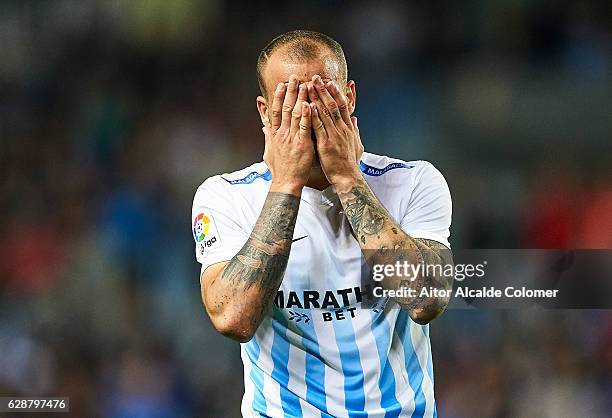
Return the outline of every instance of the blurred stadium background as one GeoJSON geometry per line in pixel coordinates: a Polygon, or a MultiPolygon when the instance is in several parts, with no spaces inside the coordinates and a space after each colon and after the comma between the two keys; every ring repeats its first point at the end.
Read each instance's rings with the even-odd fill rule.
{"type": "MultiPolygon", "coordinates": [[[[318,29],[337,39],[345,48],[351,78],[357,81],[360,127],[367,150],[406,159],[426,159],[434,162],[447,177],[455,203],[451,242],[455,248],[612,248],[612,4],[608,1],[502,1],[242,2],[162,0],[105,1],[97,0],[64,1],[0,0],[0,394],[70,396],[73,416],[136,417],[236,417],[243,389],[239,345],[216,335],[201,306],[190,226],[190,208],[195,188],[209,175],[238,169],[262,157],[263,142],[254,100],[258,92],[254,66],[259,50],[275,35],[294,28],[318,29]]],[[[431,325],[439,416],[444,417],[601,417],[612,415],[612,314],[605,311],[449,311],[431,325]]]]}

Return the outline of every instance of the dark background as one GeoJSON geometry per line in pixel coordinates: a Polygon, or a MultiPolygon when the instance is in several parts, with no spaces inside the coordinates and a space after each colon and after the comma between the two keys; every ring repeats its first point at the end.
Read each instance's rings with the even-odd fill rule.
{"type": "MultiPolygon", "coordinates": [[[[5,0],[0,4],[0,394],[70,396],[73,416],[138,417],[237,417],[243,388],[239,345],[216,334],[202,309],[190,222],[191,201],[198,185],[211,174],[234,171],[261,159],[264,144],[254,100],[258,92],[254,66],[259,50],[277,34],[299,27],[327,32],[344,46],[351,77],[357,84],[357,114],[366,150],[403,159],[427,159],[445,174],[453,196],[454,212],[451,241],[454,248],[612,248],[612,112],[612,3],[608,1],[424,1],[192,2],[184,0],[72,1],[5,0]]],[[[612,314],[606,311],[448,311],[431,325],[438,410],[440,417],[609,417],[612,406],[612,314]]]]}

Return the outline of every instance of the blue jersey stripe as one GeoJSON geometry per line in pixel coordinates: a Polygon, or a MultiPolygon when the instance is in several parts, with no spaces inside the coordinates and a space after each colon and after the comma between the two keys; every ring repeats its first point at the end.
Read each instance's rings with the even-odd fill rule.
{"type": "Polygon", "coordinates": [[[312,325],[306,325],[300,326],[294,323],[290,323],[294,328],[290,328],[302,337],[302,342],[301,346],[305,355],[305,372],[306,394],[306,401],[319,410],[321,414],[321,418],[333,418],[333,416],[327,413],[327,396],[325,390],[325,367],[324,360],[320,357],[319,345],[315,331],[309,332],[306,330],[312,325]]]}
{"type": "Polygon", "coordinates": [[[251,362],[251,367],[250,378],[254,385],[254,390],[252,408],[255,411],[261,414],[265,414],[267,405],[263,392],[263,371],[256,364],[260,354],[260,348],[255,336],[253,339],[244,345],[248,356],[251,362]]]}
{"type": "MultiPolygon", "coordinates": [[[[306,333],[299,329],[302,336],[302,346],[305,352],[305,366],[306,398],[307,402],[322,411],[327,411],[325,385],[325,368],[323,360],[320,357],[319,346],[315,332],[310,333],[306,333]]],[[[322,412],[323,416],[326,416],[325,412],[322,412]]]]}
{"type": "Polygon", "coordinates": [[[350,417],[362,417],[367,418],[367,413],[363,413],[365,405],[364,378],[363,370],[351,321],[333,321],[337,345],[344,377],[345,407],[350,417]]]}
{"type": "Polygon", "coordinates": [[[389,324],[386,320],[384,311],[378,312],[371,310],[372,321],[371,324],[371,329],[375,339],[380,363],[380,375],[378,384],[381,392],[381,406],[386,412],[385,417],[397,417],[401,411],[401,405],[396,398],[395,393],[396,389],[394,373],[388,358],[391,341],[391,332],[389,324]]]}
{"type": "Polygon", "coordinates": [[[285,416],[296,417],[302,417],[302,412],[299,397],[288,389],[289,376],[288,372],[289,352],[290,344],[286,337],[288,322],[285,316],[278,309],[273,309],[273,317],[272,324],[274,331],[274,337],[271,352],[274,367],[270,376],[279,383],[280,389],[281,405],[285,416]]]}
{"type": "Polygon", "coordinates": [[[396,331],[400,340],[402,342],[404,349],[405,360],[409,384],[414,392],[415,409],[412,415],[413,418],[423,417],[426,406],[426,399],[422,387],[424,375],[413,346],[409,328],[410,326],[408,315],[406,311],[401,310],[398,315],[398,319],[396,325],[396,331]]]}

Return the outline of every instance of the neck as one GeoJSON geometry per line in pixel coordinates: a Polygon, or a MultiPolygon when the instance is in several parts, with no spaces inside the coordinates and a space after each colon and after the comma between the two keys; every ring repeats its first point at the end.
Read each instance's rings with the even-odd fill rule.
{"type": "Polygon", "coordinates": [[[313,166],[310,171],[310,176],[306,186],[317,190],[323,190],[331,185],[330,184],[325,175],[321,167],[319,166],[313,166]]]}

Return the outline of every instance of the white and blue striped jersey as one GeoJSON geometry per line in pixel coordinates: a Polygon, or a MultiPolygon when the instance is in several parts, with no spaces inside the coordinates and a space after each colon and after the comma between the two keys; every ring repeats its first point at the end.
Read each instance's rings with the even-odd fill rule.
{"type": "MultiPolygon", "coordinates": [[[[258,329],[253,339],[241,345],[241,355],[244,366],[245,391],[241,409],[244,417],[435,417],[434,380],[428,325],[418,325],[392,300],[374,301],[369,286],[362,278],[363,257],[338,198],[331,187],[322,191],[305,187],[301,199],[288,265],[273,307],[258,329]]],[[[202,265],[202,271],[212,264],[229,260],[239,251],[249,237],[263,206],[271,181],[271,174],[264,162],[259,162],[239,171],[209,178],[197,189],[192,210],[192,224],[196,247],[196,258],[202,265]]],[[[446,180],[433,165],[425,161],[404,161],[364,152],[360,165],[365,179],[395,221],[412,237],[431,239],[450,247],[448,240],[451,220],[451,199],[446,180]]]]}

